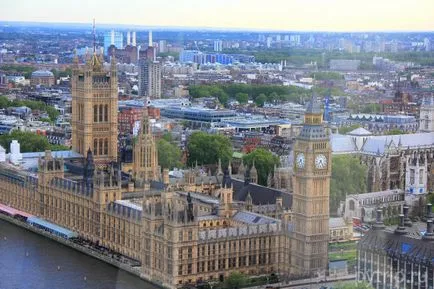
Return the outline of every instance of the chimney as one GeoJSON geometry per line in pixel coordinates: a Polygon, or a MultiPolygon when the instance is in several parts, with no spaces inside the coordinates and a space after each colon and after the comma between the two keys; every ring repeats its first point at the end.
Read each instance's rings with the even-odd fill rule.
{"type": "Polygon", "coordinates": [[[427,222],[427,230],[423,237],[424,240],[428,240],[430,241],[434,240],[433,225],[433,221],[430,219],[428,219],[427,222]]]}
{"type": "Polygon", "coordinates": [[[382,211],[381,209],[377,209],[376,214],[376,221],[374,225],[373,224],[373,229],[376,230],[381,230],[385,228],[385,226],[382,219],[382,211]]]}
{"type": "Polygon", "coordinates": [[[400,234],[402,235],[407,233],[404,220],[404,214],[400,214],[399,217],[399,224],[397,228],[396,228],[394,232],[396,233],[394,234],[400,234]]]}
{"type": "Polygon", "coordinates": [[[127,33],[127,46],[131,45],[131,34],[129,30],[127,33]]]}
{"type": "Polygon", "coordinates": [[[409,210],[409,209],[408,205],[404,205],[403,207],[404,221],[404,225],[407,227],[412,227],[412,222],[408,216],[409,210]]]}
{"type": "Polygon", "coordinates": [[[134,30],[132,33],[132,44],[130,45],[135,46],[136,46],[136,33],[134,30]]]}
{"type": "Polygon", "coordinates": [[[151,47],[153,46],[152,33],[152,31],[149,31],[148,35],[148,39],[149,43],[148,46],[151,47]]]}

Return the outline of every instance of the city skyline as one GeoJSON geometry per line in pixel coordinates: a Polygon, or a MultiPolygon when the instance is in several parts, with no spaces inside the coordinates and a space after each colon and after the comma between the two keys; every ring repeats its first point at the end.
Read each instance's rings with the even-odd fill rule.
{"type": "Polygon", "coordinates": [[[111,25],[132,25],[162,27],[207,28],[222,29],[257,30],[288,31],[334,31],[338,32],[351,31],[357,32],[378,31],[434,31],[434,22],[431,18],[434,7],[434,2],[427,0],[409,1],[377,1],[369,0],[359,4],[348,1],[338,0],[324,1],[312,0],[302,1],[296,0],[290,1],[272,0],[269,5],[264,5],[257,1],[230,1],[226,0],[220,1],[213,0],[207,1],[189,0],[181,3],[164,0],[156,2],[150,1],[132,1],[119,7],[114,0],[86,2],[79,0],[72,3],[66,2],[59,6],[58,1],[48,0],[35,2],[27,0],[4,3],[0,21],[13,21],[63,23],[90,23],[92,18],[96,18],[97,23],[111,25]],[[134,13],[130,11],[144,11],[141,13],[134,13]]]}

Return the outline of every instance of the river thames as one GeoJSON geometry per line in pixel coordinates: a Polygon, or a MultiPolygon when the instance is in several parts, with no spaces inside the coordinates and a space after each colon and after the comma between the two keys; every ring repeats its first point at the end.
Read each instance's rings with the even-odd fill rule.
{"type": "Polygon", "coordinates": [[[126,272],[53,241],[1,220],[0,221],[0,289],[79,289],[83,288],[96,289],[154,289],[158,288],[126,272]]]}

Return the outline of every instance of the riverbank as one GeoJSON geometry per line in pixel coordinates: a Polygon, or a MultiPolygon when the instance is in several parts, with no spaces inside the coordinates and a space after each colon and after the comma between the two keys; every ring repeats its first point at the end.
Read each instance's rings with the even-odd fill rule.
{"type": "Polygon", "coordinates": [[[124,271],[141,279],[151,284],[166,289],[160,283],[149,280],[140,274],[140,268],[130,266],[100,253],[87,247],[81,246],[71,241],[61,238],[50,233],[32,226],[26,223],[11,217],[1,214],[0,215],[0,219],[12,224],[20,227],[26,230],[44,237],[52,240],[86,255],[94,258],[104,262],[112,266],[124,271]]]}

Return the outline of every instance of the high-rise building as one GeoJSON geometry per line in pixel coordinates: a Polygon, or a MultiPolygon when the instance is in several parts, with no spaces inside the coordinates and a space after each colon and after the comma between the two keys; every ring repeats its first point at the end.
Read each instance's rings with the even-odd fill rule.
{"type": "Polygon", "coordinates": [[[148,97],[153,99],[156,98],[161,98],[161,63],[158,61],[153,61],[146,59],[139,59],[139,96],[143,96],[148,97]]]}
{"type": "Polygon", "coordinates": [[[272,37],[269,36],[268,38],[267,36],[266,43],[267,48],[270,48],[272,43],[272,37]]]}
{"type": "Polygon", "coordinates": [[[166,53],[167,51],[167,41],[165,40],[160,40],[159,43],[158,50],[159,48],[159,53],[166,53]]]}
{"type": "Polygon", "coordinates": [[[222,50],[223,42],[220,40],[215,40],[214,43],[214,51],[217,52],[221,52],[222,50]]]}
{"type": "Polygon", "coordinates": [[[108,48],[112,45],[113,45],[117,48],[120,49],[124,48],[123,41],[123,35],[121,32],[117,32],[117,31],[112,30],[104,33],[104,51],[105,55],[108,55],[108,48]]]}
{"type": "Polygon", "coordinates": [[[424,43],[425,51],[431,51],[431,47],[430,40],[428,38],[424,38],[424,43]]]}
{"type": "Polygon", "coordinates": [[[117,160],[117,137],[118,133],[117,129],[118,93],[118,86],[116,66],[114,57],[112,58],[110,71],[108,74],[103,68],[103,57],[102,53],[98,56],[94,50],[93,55],[88,55],[84,67],[80,67],[78,61],[78,57],[74,56],[74,61],[72,81],[72,149],[84,156],[89,149],[92,151],[96,164],[103,166],[109,162],[117,160]]]}
{"type": "Polygon", "coordinates": [[[331,147],[328,133],[322,122],[322,114],[319,103],[314,95],[305,113],[304,124],[295,144],[294,149],[295,162],[294,162],[292,219],[293,223],[291,254],[293,274],[314,276],[319,275],[324,275],[327,268],[328,258],[329,226],[329,203],[331,168],[331,147]]]}
{"type": "Polygon", "coordinates": [[[290,35],[290,44],[293,46],[299,46],[301,44],[301,40],[300,35],[290,35]]]}
{"type": "Polygon", "coordinates": [[[148,47],[146,50],[145,57],[139,59],[139,96],[142,96],[150,98],[161,98],[161,82],[162,66],[160,62],[156,60],[156,51],[152,41],[152,33],[153,32],[149,31],[149,42],[148,47]]]}

